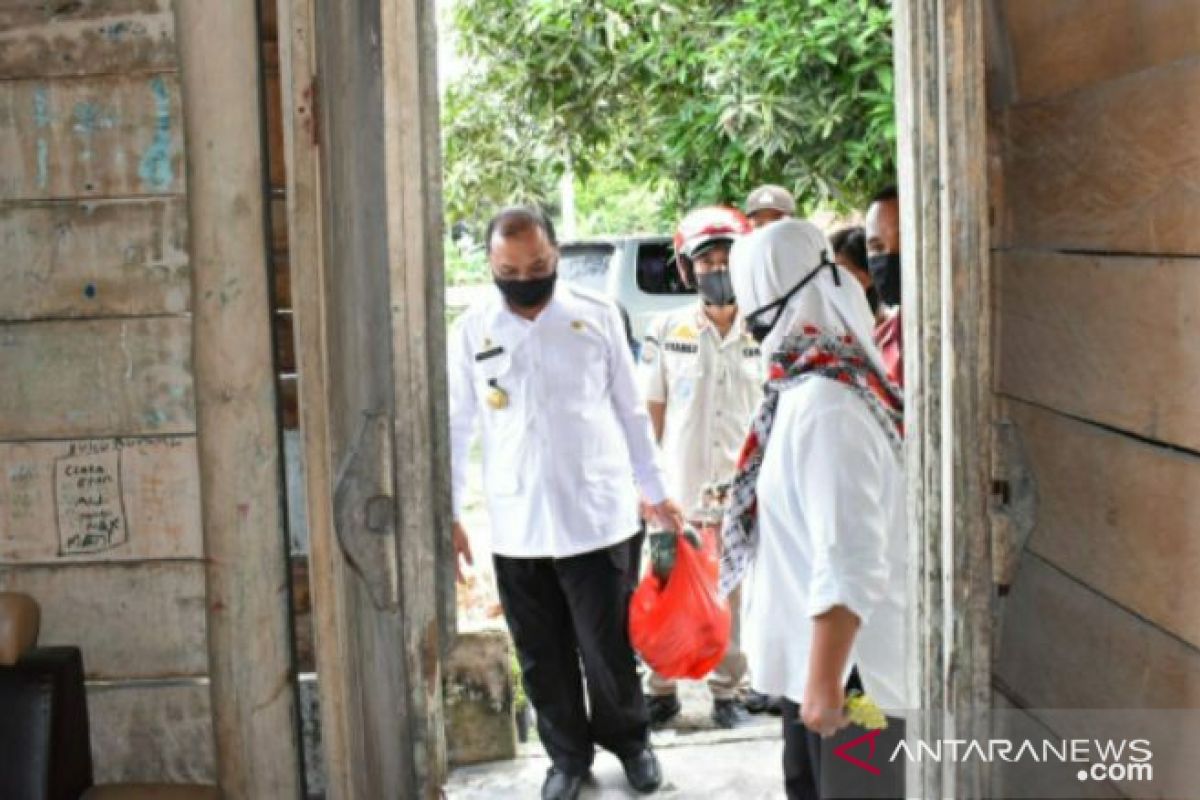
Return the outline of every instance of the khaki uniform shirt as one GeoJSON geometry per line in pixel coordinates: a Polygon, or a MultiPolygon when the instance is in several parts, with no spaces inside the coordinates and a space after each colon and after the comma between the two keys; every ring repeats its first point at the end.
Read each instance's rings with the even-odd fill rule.
{"type": "Polygon", "coordinates": [[[663,434],[660,443],[669,496],[675,497],[689,518],[695,518],[705,484],[731,479],[752,418],[760,403],[765,375],[759,347],[746,330],[740,314],[724,339],[699,305],[663,314],[652,323],[645,338],[639,365],[639,381],[646,400],[666,404],[663,434]]]}

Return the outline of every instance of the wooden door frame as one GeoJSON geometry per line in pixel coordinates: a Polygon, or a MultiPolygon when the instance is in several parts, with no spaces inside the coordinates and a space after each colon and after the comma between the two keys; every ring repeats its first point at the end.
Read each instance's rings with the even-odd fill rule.
{"type": "Polygon", "coordinates": [[[265,183],[264,110],[259,86],[260,50],[258,11],[254,3],[207,3],[202,0],[180,0],[175,3],[185,110],[189,247],[192,276],[193,348],[201,506],[204,537],[210,691],[218,784],[229,800],[302,797],[299,725],[295,699],[279,426],[274,379],[265,183]]]}
{"type": "MultiPolygon", "coordinates": [[[[991,307],[986,129],[984,0],[894,0],[894,28],[903,264],[906,437],[905,468],[909,483],[908,500],[910,623],[908,633],[910,690],[922,712],[913,732],[927,740],[988,736],[983,715],[963,713],[991,708],[991,613],[993,592],[989,514],[991,483],[991,307]]],[[[982,764],[922,764],[909,793],[926,797],[987,797],[986,767],[982,764]]]]}
{"type": "Polygon", "coordinates": [[[433,0],[381,0],[356,7],[379,37],[360,46],[378,49],[381,74],[384,163],[377,165],[386,200],[386,264],[392,324],[393,415],[382,427],[392,433],[386,451],[396,535],[391,579],[402,618],[390,687],[402,687],[401,695],[387,698],[402,718],[397,741],[374,742],[363,708],[384,688],[356,685],[354,664],[361,654],[349,620],[362,609],[356,576],[337,534],[334,488],[342,465],[333,463],[328,392],[338,373],[329,358],[327,292],[334,275],[326,253],[332,215],[324,182],[329,134],[322,130],[321,53],[342,55],[317,21],[321,0],[278,0],[290,243],[301,427],[303,435],[310,548],[310,577],[327,793],[330,800],[367,800],[378,795],[437,798],[446,773],[440,667],[453,630],[453,561],[449,543],[450,511],[448,443],[436,433],[448,428],[445,404],[428,401],[445,396],[443,298],[439,131],[433,0]]]}
{"type": "MultiPolygon", "coordinates": [[[[984,76],[983,0],[894,0],[896,80],[905,301],[908,510],[910,549],[909,685],[924,714],[915,732],[930,739],[969,733],[955,727],[954,711],[990,707],[992,574],[988,516],[991,457],[991,358],[984,76]]],[[[427,358],[443,341],[440,191],[433,13],[431,0],[380,0],[387,163],[381,166],[389,209],[389,264],[395,320],[396,430],[412,445],[398,461],[403,596],[407,599],[404,672],[417,678],[408,695],[420,712],[408,728],[412,739],[394,745],[419,751],[413,791],[432,798],[445,775],[438,664],[452,630],[453,590],[446,577],[453,564],[448,545],[448,466],[444,402],[432,404],[433,416],[419,412],[431,395],[445,398],[445,371],[427,358]],[[419,535],[427,524],[441,536],[419,535]]],[[[370,768],[359,753],[354,689],[335,678],[353,651],[341,624],[347,611],[344,566],[333,526],[327,409],[321,401],[331,377],[325,348],[323,226],[316,50],[315,0],[279,0],[289,181],[289,219],[312,556],[311,580],[330,798],[361,798],[353,773],[370,768]]],[[[915,776],[920,796],[983,797],[986,775],[978,768],[946,764],[915,776]]]]}

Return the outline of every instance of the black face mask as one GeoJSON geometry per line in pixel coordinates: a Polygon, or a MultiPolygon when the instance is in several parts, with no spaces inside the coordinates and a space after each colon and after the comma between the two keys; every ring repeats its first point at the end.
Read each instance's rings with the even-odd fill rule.
{"type": "Polygon", "coordinates": [[[512,306],[522,309],[535,308],[545,303],[553,293],[557,278],[557,269],[549,275],[544,277],[523,280],[519,279],[502,279],[494,276],[495,283],[505,298],[512,306]]]}
{"type": "Polygon", "coordinates": [[[735,304],[735,296],[729,271],[725,268],[715,271],[696,275],[698,290],[706,304],[717,306],[727,306],[735,304]]]}
{"type": "Polygon", "coordinates": [[[829,268],[832,272],[835,285],[841,286],[840,278],[837,267],[822,253],[822,262],[812,270],[791,289],[780,298],[746,316],[746,323],[751,336],[760,344],[764,341],[778,323],[783,311],[790,299],[802,289],[818,275],[823,268],[829,268]],[[770,322],[765,320],[770,314],[770,322]]]}
{"type": "Polygon", "coordinates": [[[901,262],[899,253],[871,255],[868,259],[868,267],[874,286],[878,288],[878,293],[883,302],[893,306],[899,305],[901,301],[901,262]]]}

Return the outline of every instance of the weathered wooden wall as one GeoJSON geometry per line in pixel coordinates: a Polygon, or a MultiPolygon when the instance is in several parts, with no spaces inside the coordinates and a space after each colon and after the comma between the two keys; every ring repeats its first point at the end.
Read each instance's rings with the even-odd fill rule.
{"type": "Polygon", "coordinates": [[[25,0],[0,3],[0,244],[4,292],[0,294],[0,529],[0,587],[29,591],[43,606],[42,642],[79,644],[90,681],[89,702],[97,779],[211,780],[214,776],[213,736],[209,706],[205,575],[192,366],[192,283],[177,29],[171,0],[50,4],[25,0]]]}
{"type": "Polygon", "coordinates": [[[1008,701],[1025,708],[1197,708],[1200,704],[1200,448],[1200,337],[1200,136],[1200,3],[1184,0],[998,0],[992,3],[989,82],[994,228],[995,385],[998,414],[1015,422],[1037,486],[1037,514],[1007,606],[994,675],[1008,701]]]}
{"type": "MultiPolygon", "coordinates": [[[[287,586],[266,266],[268,214],[262,191],[264,177],[282,187],[280,132],[272,128],[275,160],[264,161],[255,3],[216,6],[190,0],[89,0],[68,3],[4,0],[0,8],[0,377],[0,586],[32,593],[43,606],[42,643],[76,643],[84,652],[97,780],[221,781],[228,797],[298,796],[287,586]]],[[[278,80],[267,83],[266,98],[278,104],[278,80]]],[[[271,40],[272,13],[261,26],[271,40]]],[[[267,72],[278,64],[267,52],[267,72]]]]}

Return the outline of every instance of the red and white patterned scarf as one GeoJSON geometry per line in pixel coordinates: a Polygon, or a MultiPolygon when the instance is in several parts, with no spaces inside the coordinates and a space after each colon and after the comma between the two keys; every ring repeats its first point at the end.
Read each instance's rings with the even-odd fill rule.
{"type": "Polygon", "coordinates": [[[772,356],[765,393],[739,457],[722,529],[720,592],[725,597],[740,583],[754,556],[758,538],[758,509],[756,485],[763,458],[776,415],[780,394],[807,380],[818,377],[837,381],[849,388],[863,400],[899,458],[903,435],[901,392],[877,367],[852,335],[834,336],[814,326],[804,326],[801,331],[785,339],[779,351],[772,356]]]}

